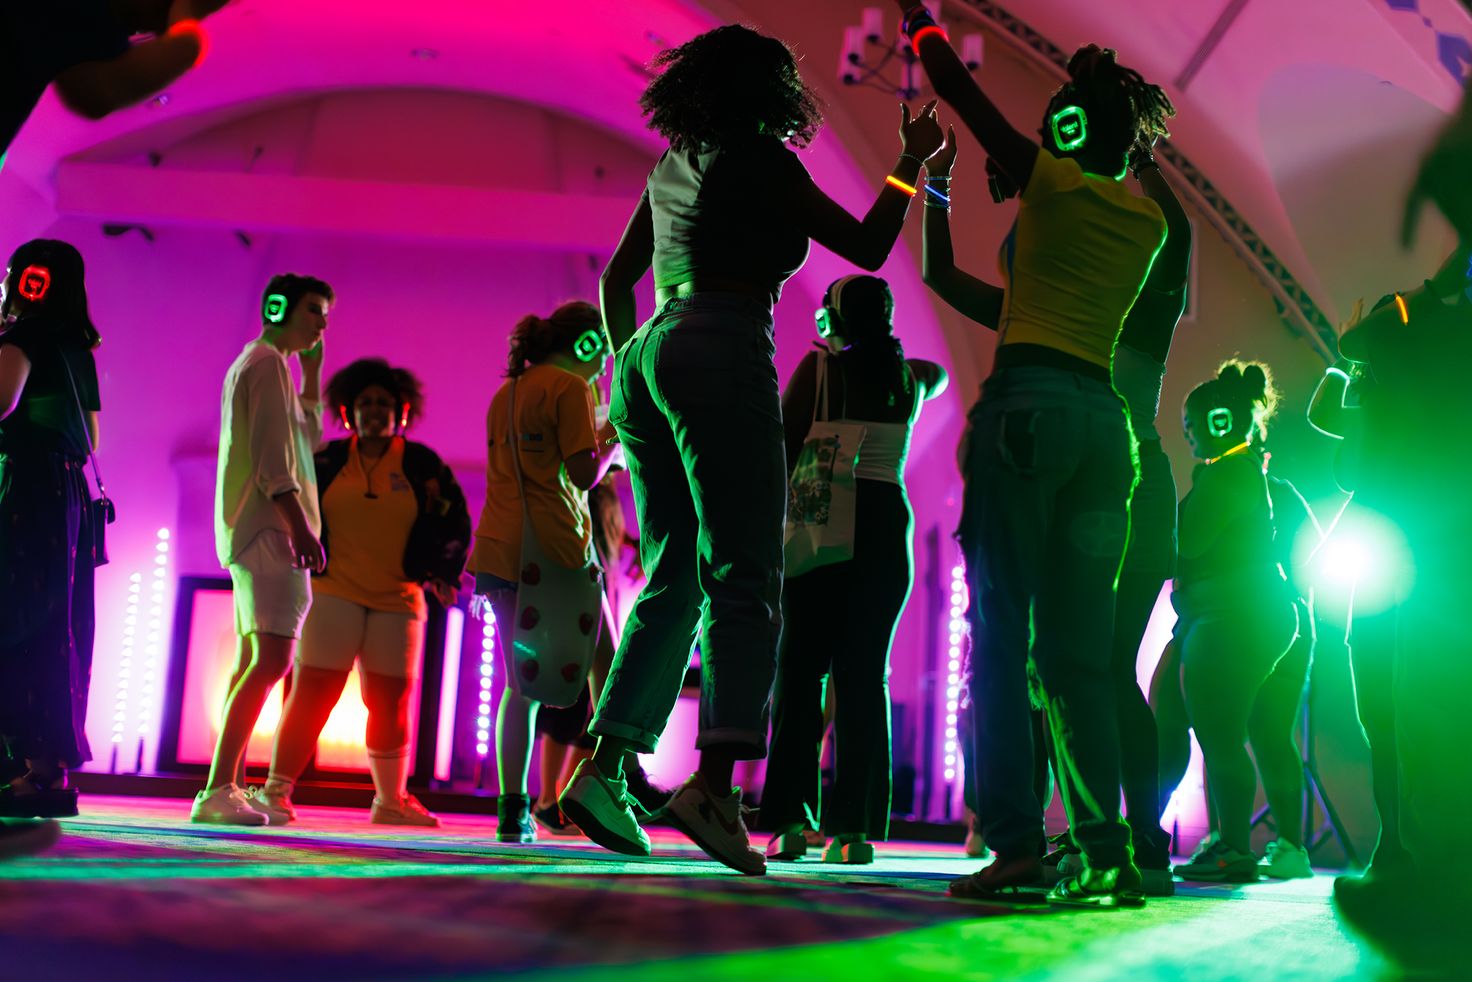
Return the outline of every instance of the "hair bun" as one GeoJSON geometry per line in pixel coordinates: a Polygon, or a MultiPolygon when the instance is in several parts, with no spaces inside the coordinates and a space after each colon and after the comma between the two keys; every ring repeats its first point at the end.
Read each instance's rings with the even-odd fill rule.
{"type": "Polygon", "coordinates": [[[1241,379],[1247,393],[1254,402],[1261,402],[1265,400],[1268,386],[1267,376],[1262,366],[1256,363],[1248,363],[1241,371],[1241,379]]]}
{"type": "Polygon", "coordinates": [[[1114,68],[1117,64],[1117,54],[1114,49],[1102,48],[1096,44],[1090,44],[1077,50],[1068,63],[1067,70],[1072,81],[1081,81],[1089,78],[1106,68],[1114,68]]]}

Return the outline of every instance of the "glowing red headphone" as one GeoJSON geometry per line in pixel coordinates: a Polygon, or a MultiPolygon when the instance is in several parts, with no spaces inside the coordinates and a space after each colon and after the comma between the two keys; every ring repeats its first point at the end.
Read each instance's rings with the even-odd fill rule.
{"type": "Polygon", "coordinates": [[[52,281],[51,273],[47,268],[33,265],[26,268],[19,277],[17,290],[21,297],[33,302],[39,302],[43,300],[49,291],[52,281]]]}

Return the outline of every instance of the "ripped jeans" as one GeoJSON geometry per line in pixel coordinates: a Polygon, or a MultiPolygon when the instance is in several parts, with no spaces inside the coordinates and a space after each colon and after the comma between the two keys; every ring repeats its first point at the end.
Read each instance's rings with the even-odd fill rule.
{"type": "Polygon", "coordinates": [[[971,697],[975,714],[975,788],[978,818],[987,844],[1003,859],[1041,853],[1045,825],[1033,781],[1033,742],[1028,685],[1029,656],[1036,669],[1062,772],[1057,775],[1075,839],[1091,868],[1122,867],[1131,858],[1130,835],[1119,809],[1120,755],[1116,704],[1110,665],[1116,583],[1128,531],[1128,501],[1138,471],[1123,404],[1108,383],[1054,368],[1022,367],[993,374],[970,415],[971,431],[964,453],[965,497],[959,535],[967,566],[973,643],[971,697]]]}

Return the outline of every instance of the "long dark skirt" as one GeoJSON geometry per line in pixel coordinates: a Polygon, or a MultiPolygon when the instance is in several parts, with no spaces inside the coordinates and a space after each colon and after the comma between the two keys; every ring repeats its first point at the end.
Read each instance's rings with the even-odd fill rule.
{"type": "Polygon", "coordinates": [[[0,456],[0,732],[15,758],[47,760],[68,767],[76,767],[93,757],[84,731],[94,643],[94,575],[88,492],[82,463],[58,454],[0,456]]]}

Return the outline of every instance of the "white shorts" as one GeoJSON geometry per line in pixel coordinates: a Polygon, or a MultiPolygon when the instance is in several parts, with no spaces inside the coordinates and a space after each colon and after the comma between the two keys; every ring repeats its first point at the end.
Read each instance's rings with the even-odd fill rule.
{"type": "Polygon", "coordinates": [[[296,660],[305,667],[342,672],[350,671],[357,660],[363,672],[396,678],[418,678],[421,670],[425,626],[410,613],[376,611],[337,596],[319,594],[307,618],[296,660]]]}
{"type": "Polygon", "coordinates": [[[301,636],[303,624],[312,601],[309,570],[295,567],[289,536],[280,530],[267,529],[256,536],[236,557],[228,568],[232,580],[236,632],[242,636],[258,633],[295,639],[301,636]]]}

